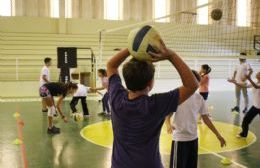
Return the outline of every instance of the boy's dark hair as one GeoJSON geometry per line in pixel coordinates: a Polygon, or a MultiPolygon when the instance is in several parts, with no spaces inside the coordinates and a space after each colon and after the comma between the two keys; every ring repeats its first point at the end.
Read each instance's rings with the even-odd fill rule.
{"type": "Polygon", "coordinates": [[[211,71],[211,69],[209,65],[208,64],[204,64],[200,67],[202,67],[202,69],[206,70],[206,74],[209,74],[211,71]]]}
{"type": "Polygon", "coordinates": [[[192,70],[193,75],[194,75],[198,82],[202,81],[201,80],[201,78],[198,72],[194,70],[192,70]]]}
{"type": "Polygon", "coordinates": [[[247,53],[243,52],[241,52],[240,55],[248,56],[247,55],[247,53]]]}
{"type": "Polygon", "coordinates": [[[103,76],[107,76],[107,73],[105,69],[98,69],[98,72],[102,74],[103,76]]]}
{"type": "Polygon", "coordinates": [[[132,91],[137,91],[144,90],[147,86],[149,82],[150,81],[154,78],[154,74],[155,70],[154,66],[151,62],[145,61],[139,61],[133,58],[128,62],[124,64],[123,69],[123,75],[127,88],[132,91]]]}
{"type": "Polygon", "coordinates": [[[46,64],[50,62],[51,62],[52,59],[48,57],[47,56],[44,60],[45,65],[46,64]]]}

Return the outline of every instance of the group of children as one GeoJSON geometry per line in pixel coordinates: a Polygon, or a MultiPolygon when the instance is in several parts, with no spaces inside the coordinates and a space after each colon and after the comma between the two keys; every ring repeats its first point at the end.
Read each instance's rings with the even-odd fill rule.
{"type": "MultiPolygon", "coordinates": [[[[107,71],[102,69],[98,70],[98,75],[101,79],[103,87],[91,89],[95,91],[106,89],[109,91],[103,97],[103,112],[107,114],[112,114],[111,118],[114,138],[113,144],[112,161],[112,168],[129,168],[136,167],[163,168],[159,150],[159,138],[162,126],[165,123],[167,127],[167,131],[173,135],[170,166],[172,168],[196,168],[198,157],[198,144],[197,125],[199,114],[204,122],[216,136],[220,143],[221,148],[226,145],[225,139],[219,133],[209,118],[206,103],[209,92],[209,75],[211,68],[206,64],[201,66],[201,70],[198,72],[190,70],[184,61],[173,51],[167,48],[162,40],[157,53],[149,52],[154,61],[168,60],[177,70],[181,78],[183,85],[166,93],[154,94],[149,96],[149,92],[153,89],[155,68],[152,62],[144,61],[139,61],[133,58],[124,64],[122,70],[124,79],[127,89],[123,87],[118,70],[119,66],[130,56],[128,49],[123,49],[109,60],[107,64],[107,71]],[[199,94],[194,92],[199,88],[199,94]],[[170,118],[174,115],[173,119],[170,118]]],[[[81,98],[84,114],[88,116],[88,111],[86,103],[86,95],[88,90],[84,85],[70,83],[66,84],[50,82],[48,67],[51,65],[51,59],[47,58],[45,60],[46,66],[42,69],[40,94],[43,99],[43,112],[48,111],[48,133],[55,134],[61,131],[53,125],[52,118],[56,113],[56,107],[54,103],[53,96],[59,96],[57,106],[57,110],[64,121],[67,122],[67,119],[61,110],[61,104],[66,95],[71,93],[75,93],[70,105],[73,113],[77,111],[75,106],[81,98]]],[[[242,137],[247,137],[249,124],[257,114],[260,114],[260,72],[256,74],[257,84],[251,78],[251,74],[245,74],[246,78],[252,85],[242,85],[233,79],[228,81],[242,87],[253,87],[253,105],[244,118],[242,125],[242,132],[237,136],[242,137]]]]}
{"type": "MultiPolygon", "coordinates": [[[[98,69],[98,75],[101,79],[102,83],[102,87],[98,88],[90,88],[85,86],[85,85],[73,83],[66,83],[66,84],[59,82],[50,82],[50,72],[49,68],[51,65],[51,58],[48,57],[44,59],[44,65],[41,71],[40,80],[40,86],[39,93],[42,98],[42,112],[47,112],[48,119],[48,123],[47,134],[56,134],[60,133],[60,128],[55,127],[53,124],[53,117],[58,116],[57,111],[65,122],[69,121],[62,111],[62,103],[64,98],[69,94],[74,95],[70,103],[70,107],[73,114],[77,112],[76,106],[81,99],[81,103],[84,117],[85,118],[89,117],[89,111],[87,105],[86,99],[88,92],[93,91],[103,90],[107,90],[108,84],[108,80],[106,76],[106,70],[102,69],[98,69]],[[55,106],[54,97],[58,97],[57,105],[55,106]]],[[[110,115],[110,111],[108,103],[108,93],[106,92],[102,99],[103,107],[103,113],[109,115],[110,115]]]]}

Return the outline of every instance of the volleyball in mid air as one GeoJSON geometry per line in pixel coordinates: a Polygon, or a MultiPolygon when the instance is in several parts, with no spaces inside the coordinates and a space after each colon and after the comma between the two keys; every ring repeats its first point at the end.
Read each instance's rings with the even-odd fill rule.
{"type": "Polygon", "coordinates": [[[217,9],[212,10],[211,13],[211,18],[216,21],[219,21],[221,19],[223,14],[222,10],[217,8],[217,9]]]}

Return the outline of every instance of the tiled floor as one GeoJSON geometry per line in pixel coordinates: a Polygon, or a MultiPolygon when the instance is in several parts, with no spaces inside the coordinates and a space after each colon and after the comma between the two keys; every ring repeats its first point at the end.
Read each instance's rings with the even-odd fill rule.
{"type": "MultiPolygon", "coordinates": [[[[102,110],[99,102],[93,99],[88,101],[91,117],[84,121],[79,123],[76,123],[71,120],[66,124],[59,119],[55,120],[57,126],[61,128],[61,134],[54,136],[47,135],[46,131],[47,125],[46,115],[43,115],[40,109],[40,102],[35,100],[19,101],[7,101],[0,103],[0,168],[19,168],[23,166],[22,156],[25,155],[28,162],[28,167],[33,168],[50,168],[54,167],[65,168],[106,168],[110,167],[111,149],[94,144],[81,137],[80,133],[81,129],[88,125],[102,121],[107,121],[108,118],[96,115],[102,110]],[[12,116],[17,110],[21,113],[21,118],[24,122],[23,133],[25,152],[23,155],[23,153],[19,145],[14,145],[13,142],[19,135],[16,119],[12,116]]],[[[234,94],[230,91],[215,91],[210,94],[208,104],[214,107],[214,110],[212,114],[215,121],[219,121],[236,125],[240,125],[242,120],[243,114],[237,115],[231,113],[229,109],[233,106],[234,100],[234,94]]],[[[220,153],[221,156],[230,158],[235,162],[250,168],[260,168],[260,143],[257,139],[253,144],[243,149],[228,152],[220,153]]],[[[199,168],[219,168],[224,167],[220,162],[221,158],[211,154],[199,155],[199,168]]],[[[257,137],[260,137],[260,121],[258,116],[253,122],[250,129],[257,137]]],[[[166,168],[169,164],[169,155],[165,154],[162,154],[162,160],[166,168]]],[[[68,100],[64,105],[64,110],[68,116],[69,112],[68,100]]],[[[238,167],[238,165],[233,164],[227,167],[233,168],[238,167]]],[[[212,138],[207,140],[211,142],[212,138]]]]}

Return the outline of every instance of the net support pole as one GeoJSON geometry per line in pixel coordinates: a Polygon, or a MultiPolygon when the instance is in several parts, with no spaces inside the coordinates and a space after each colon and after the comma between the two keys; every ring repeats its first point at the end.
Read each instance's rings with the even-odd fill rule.
{"type": "Polygon", "coordinates": [[[19,78],[19,60],[20,59],[16,58],[16,79],[18,82],[19,78]]]}
{"type": "Polygon", "coordinates": [[[103,30],[99,30],[99,61],[95,61],[98,62],[98,68],[101,68],[102,64],[103,56],[103,37],[102,39],[103,31],[105,30],[101,29],[103,30]]]}

